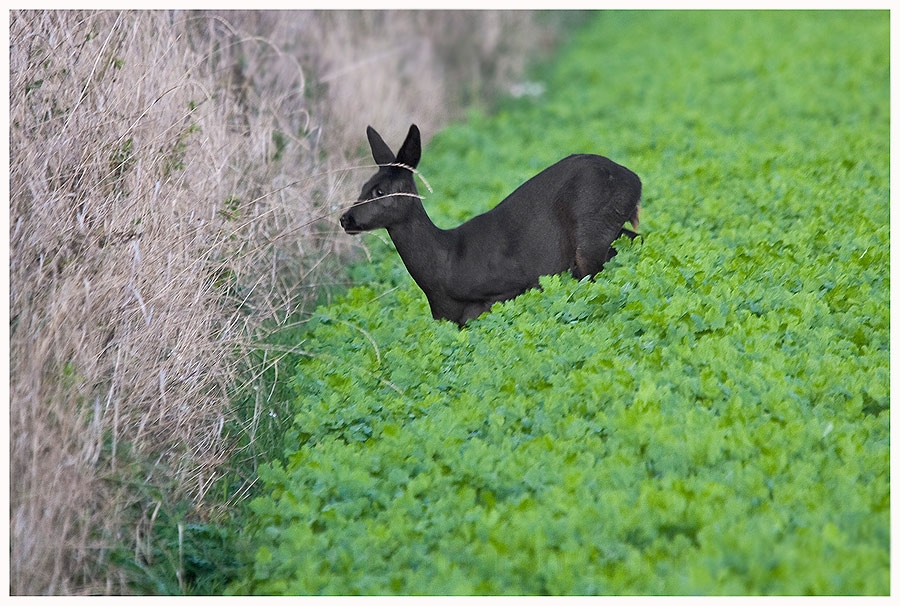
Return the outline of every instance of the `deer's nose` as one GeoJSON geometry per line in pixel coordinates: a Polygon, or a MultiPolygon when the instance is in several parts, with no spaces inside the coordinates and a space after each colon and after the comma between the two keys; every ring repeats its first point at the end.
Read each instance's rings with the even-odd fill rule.
{"type": "Polygon", "coordinates": [[[352,234],[361,231],[358,226],[356,222],[348,211],[343,214],[340,218],[340,224],[344,231],[352,234]]]}

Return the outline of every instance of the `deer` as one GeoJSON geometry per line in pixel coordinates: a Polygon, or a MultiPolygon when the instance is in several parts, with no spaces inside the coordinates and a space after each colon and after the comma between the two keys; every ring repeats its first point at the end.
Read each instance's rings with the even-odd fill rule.
{"type": "Polygon", "coordinates": [[[639,234],[624,227],[626,221],[638,230],[642,183],[634,172],[601,155],[577,154],[566,157],[526,181],[492,209],[448,230],[437,227],[427,215],[414,178],[421,155],[421,137],[418,127],[413,123],[396,156],[374,128],[367,126],[367,139],[378,170],[363,186],[358,200],[340,218],[340,226],[350,235],[385,228],[407,270],[427,298],[433,319],[454,321],[460,328],[490,309],[494,303],[509,300],[530,289],[539,287],[539,277],[570,272],[577,279],[593,279],[616,253],[611,244],[621,236],[635,237],[639,234]]]}

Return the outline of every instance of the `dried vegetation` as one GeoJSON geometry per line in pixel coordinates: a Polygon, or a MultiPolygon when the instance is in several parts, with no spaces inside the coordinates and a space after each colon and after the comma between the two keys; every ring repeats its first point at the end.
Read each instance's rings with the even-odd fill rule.
{"type": "Polygon", "coordinates": [[[266,369],[248,362],[262,329],[296,319],[322,293],[344,281],[339,266],[352,250],[336,228],[336,213],[350,202],[366,172],[361,137],[367,123],[398,134],[414,120],[430,133],[474,98],[485,99],[522,71],[524,50],[547,39],[528,13],[241,13],[12,11],[10,19],[10,592],[16,594],[128,593],[129,575],[109,557],[113,550],[133,550],[132,569],[151,566],[148,540],[162,503],[186,498],[199,508],[233,457],[241,428],[256,427],[257,418],[236,418],[232,401],[266,369]]]}

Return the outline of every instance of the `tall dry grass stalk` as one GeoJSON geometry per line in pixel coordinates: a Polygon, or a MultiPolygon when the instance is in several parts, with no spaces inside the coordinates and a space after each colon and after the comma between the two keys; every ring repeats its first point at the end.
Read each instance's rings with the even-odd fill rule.
{"type": "Polygon", "coordinates": [[[318,288],[335,281],[334,268],[349,244],[336,228],[335,214],[350,203],[366,174],[346,169],[362,164],[362,133],[369,122],[386,132],[402,133],[413,120],[432,133],[464,100],[458,91],[481,94],[519,72],[535,29],[527,13],[231,13],[12,11],[10,21],[10,592],[15,594],[127,593],[129,577],[109,560],[110,548],[126,545],[140,560],[161,501],[140,488],[153,485],[162,493],[200,503],[233,454],[233,441],[223,436],[235,387],[247,378],[246,355],[264,322],[280,323],[305,308],[318,288]]]}

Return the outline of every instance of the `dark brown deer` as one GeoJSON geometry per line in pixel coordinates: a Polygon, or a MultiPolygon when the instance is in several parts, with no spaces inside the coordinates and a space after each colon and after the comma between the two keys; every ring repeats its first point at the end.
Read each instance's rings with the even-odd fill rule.
{"type": "Polygon", "coordinates": [[[421,154],[420,130],[413,124],[396,157],[375,129],[368,127],[367,136],[378,171],[363,187],[358,202],[342,215],[339,222],[347,233],[353,234],[385,227],[409,273],[427,297],[434,319],[449,319],[461,326],[489,309],[494,302],[506,301],[539,284],[539,277],[569,271],[578,279],[597,274],[615,253],[610,244],[621,235],[638,235],[622,226],[627,220],[637,230],[642,182],[634,172],[602,156],[583,154],[568,156],[524,183],[494,208],[450,230],[439,229],[428,217],[413,179],[421,154]]]}

